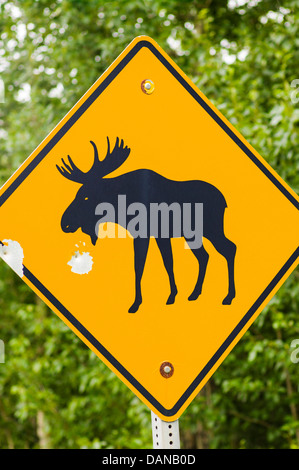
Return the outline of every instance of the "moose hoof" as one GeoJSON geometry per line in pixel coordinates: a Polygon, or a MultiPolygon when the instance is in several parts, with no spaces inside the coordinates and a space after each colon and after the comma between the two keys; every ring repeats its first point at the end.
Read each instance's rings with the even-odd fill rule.
{"type": "Polygon", "coordinates": [[[169,305],[174,304],[175,300],[175,296],[171,295],[170,295],[166,303],[166,305],[169,305]]]}
{"type": "Polygon", "coordinates": [[[175,298],[178,292],[176,288],[173,292],[170,293],[172,294],[170,294],[166,303],[166,305],[170,305],[174,303],[175,302],[175,298]]]}
{"type": "Polygon", "coordinates": [[[136,313],[138,310],[141,303],[142,302],[137,302],[135,301],[128,311],[130,313],[136,313]]]}
{"type": "Polygon", "coordinates": [[[197,300],[197,299],[201,293],[202,292],[197,292],[193,291],[191,295],[188,298],[189,301],[192,301],[197,300]]]}
{"type": "Polygon", "coordinates": [[[227,295],[224,300],[223,299],[222,305],[230,305],[234,297],[235,296],[227,295]]]}

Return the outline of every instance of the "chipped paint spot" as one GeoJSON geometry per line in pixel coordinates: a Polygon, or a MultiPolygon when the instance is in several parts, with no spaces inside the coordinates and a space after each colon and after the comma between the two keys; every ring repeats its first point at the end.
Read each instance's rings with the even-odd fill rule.
{"type": "Polygon", "coordinates": [[[21,278],[24,275],[23,270],[23,265],[24,255],[23,250],[21,246],[18,242],[10,240],[3,240],[3,245],[0,245],[0,256],[21,278]]]}
{"type": "Polygon", "coordinates": [[[85,252],[81,253],[78,251],[76,251],[75,254],[67,264],[72,267],[71,271],[77,274],[87,274],[91,271],[93,263],[93,259],[90,255],[89,253],[85,252]]]}

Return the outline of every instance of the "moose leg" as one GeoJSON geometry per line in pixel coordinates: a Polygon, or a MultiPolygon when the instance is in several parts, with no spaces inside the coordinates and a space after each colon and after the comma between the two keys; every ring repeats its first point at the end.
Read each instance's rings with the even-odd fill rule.
{"type": "Polygon", "coordinates": [[[224,236],[224,233],[216,237],[209,238],[212,243],[217,251],[226,258],[228,269],[229,286],[227,295],[224,299],[222,303],[224,305],[230,305],[235,296],[235,290],[234,269],[234,265],[236,250],[236,245],[224,236]]]}
{"type": "Polygon", "coordinates": [[[168,238],[156,238],[156,241],[162,256],[163,262],[167,272],[169,279],[171,292],[166,303],[168,305],[174,303],[177,292],[177,287],[175,283],[173,268],[173,257],[171,244],[171,240],[168,238]]]}
{"type": "Polygon", "coordinates": [[[133,304],[129,309],[129,313],[136,313],[139,307],[142,302],[141,285],[141,279],[143,274],[149,243],[149,238],[134,238],[134,254],[135,276],[135,300],[133,304]]]}
{"type": "Polygon", "coordinates": [[[197,259],[199,264],[199,272],[197,281],[195,287],[193,291],[189,297],[188,300],[193,301],[191,300],[196,300],[201,293],[202,291],[202,287],[205,276],[209,256],[202,244],[202,246],[199,248],[194,249],[190,247],[193,253],[197,259]]]}

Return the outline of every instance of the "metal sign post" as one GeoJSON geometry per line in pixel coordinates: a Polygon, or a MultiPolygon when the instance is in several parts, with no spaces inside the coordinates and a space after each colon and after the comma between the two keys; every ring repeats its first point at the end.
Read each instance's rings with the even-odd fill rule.
{"type": "Polygon", "coordinates": [[[153,449],[180,449],[179,423],[178,419],[172,422],[167,422],[160,419],[155,413],[151,412],[152,427],[153,445],[153,449]]]}

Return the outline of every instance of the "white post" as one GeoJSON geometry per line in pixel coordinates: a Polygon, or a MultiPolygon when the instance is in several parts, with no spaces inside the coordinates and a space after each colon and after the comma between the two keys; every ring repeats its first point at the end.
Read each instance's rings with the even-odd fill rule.
{"type": "Polygon", "coordinates": [[[154,449],[180,449],[179,424],[179,420],[171,422],[167,422],[162,420],[151,411],[152,426],[153,446],[154,449]]]}

